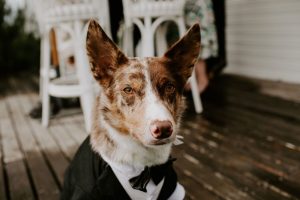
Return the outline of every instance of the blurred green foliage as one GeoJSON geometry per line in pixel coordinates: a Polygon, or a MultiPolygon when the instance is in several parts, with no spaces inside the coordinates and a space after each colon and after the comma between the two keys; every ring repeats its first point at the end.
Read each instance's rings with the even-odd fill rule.
{"type": "Polygon", "coordinates": [[[24,12],[21,10],[19,10],[12,24],[5,21],[5,18],[10,15],[11,12],[10,9],[5,6],[5,0],[0,0],[0,75],[5,75],[14,73],[22,71],[28,71],[37,70],[39,65],[39,39],[35,37],[32,33],[27,33],[24,29],[25,21],[24,12]]]}

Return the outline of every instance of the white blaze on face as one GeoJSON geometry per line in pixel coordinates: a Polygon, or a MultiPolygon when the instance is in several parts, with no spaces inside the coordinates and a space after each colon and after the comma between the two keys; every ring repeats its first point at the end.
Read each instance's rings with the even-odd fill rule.
{"type": "MultiPolygon", "coordinates": [[[[173,134],[176,132],[175,128],[176,128],[174,119],[169,111],[163,103],[161,99],[157,96],[152,85],[150,78],[149,71],[145,69],[145,77],[146,83],[144,104],[145,106],[145,119],[147,123],[145,132],[146,132],[145,138],[143,138],[147,141],[150,141],[154,139],[150,131],[150,124],[156,121],[168,121],[172,122],[173,134]]],[[[174,137],[173,135],[170,137],[174,137]]]]}

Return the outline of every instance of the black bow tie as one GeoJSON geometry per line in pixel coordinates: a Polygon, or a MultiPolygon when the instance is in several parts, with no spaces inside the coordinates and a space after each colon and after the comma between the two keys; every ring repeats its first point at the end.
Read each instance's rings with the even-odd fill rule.
{"type": "Polygon", "coordinates": [[[150,167],[145,167],[145,168],[141,173],[141,174],[137,176],[130,179],[129,181],[133,189],[139,190],[145,192],[147,192],[146,187],[150,180],[151,178],[156,185],[163,179],[168,168],[172,167],[172,163],[177,159],[175,158],[169,158],[169,160],[165,163],[164,164],[150,167]]]}

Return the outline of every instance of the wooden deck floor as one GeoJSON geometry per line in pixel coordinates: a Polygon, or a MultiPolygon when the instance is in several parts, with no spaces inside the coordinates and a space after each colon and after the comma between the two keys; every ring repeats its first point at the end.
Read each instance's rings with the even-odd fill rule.
{"type": "MultiPolygon", "coordinates": [[[[239,77],[227,76],[222,76],[211,84],[210,88],[203,97],[205,112],[200,115],[195,115],[191,110],[185,113],[181,133],[184,137],[184,145],[176,146],[173,153],[177,159],[175,163],[180,181],[185,187],[187,191],[187,199],[196,199],[211,200],[218,199],[247,200],[253,199],[257,200],[300,199],[300,103],[262,94],[261,89],[256,81],[239,77]]],[[[32,199],[51,200],[58,199],[63,180],[64,172],[79,145],[87,135],[84,130],[83,118],[79,110],[63,112],[52,120],[49,129],[42,128],[38,120],[34,120],[28,117],[28,112],[37,101],[37,82],[35,78],[23,75],[13,78],[1,79],[0,85],[0,199],[32,199]]]]}

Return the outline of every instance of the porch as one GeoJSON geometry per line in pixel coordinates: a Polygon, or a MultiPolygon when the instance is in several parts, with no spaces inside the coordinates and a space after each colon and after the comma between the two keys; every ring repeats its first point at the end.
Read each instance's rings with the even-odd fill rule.
{"type": "MultiPolygon", "coordinates": [[[[184,144],[174,147],[173,155],[177,158],[175,165],[180,181],[185,187],[187,194],[187,199],[231,199],[235,200],[250,199],[299,199],[300,193],[300,85],[296,85],[252,79],[229,75],[222,75],[212,82],[207,92],[203,95],[204,111],[201,115],[194,114],[191,103],[184,117],[180,134],[184,136],[184,144]]],[[[83,118],[80,109],[67,109],[62,111],[51,120],[51,126],[47,129],[43,128],[38,120],[34,120],[28,117],[28,112],[38,100],[38,78],[29,74],[21,74],[1,80],[0,91],[0,199],[51,199],[58,199],[62,185],[64,172],[78,147],[87,135],[84,128],[83,118]]]]}

